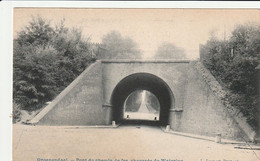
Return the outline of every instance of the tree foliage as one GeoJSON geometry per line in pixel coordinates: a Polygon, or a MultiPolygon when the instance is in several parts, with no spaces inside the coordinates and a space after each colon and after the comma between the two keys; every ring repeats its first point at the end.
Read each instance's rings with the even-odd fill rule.
{"type": "Polygon", "coordinates": [[[102,44],[101,46],[102,50],[103,51],[99,52],[98,58],[101,59],[136,59],[141,58],[141,52],[136,43],[131,39],[127,37],[123,37],[119,32],[113,31],[103,36],[102,40],[102,44]]]}
{"type": "Polygon", "coordinates": [[[248,122],[254,127],[257,127],[257,120],[259,116],[257,110],[257,106],[259,103],[257,99],[258,95],[257,84],[257,72],[256,68],[259,64],[260,59],[260,26],[252,25],[240,25],[233,31],[229,40],[219,40],[213,37],[203,46],[201,46],[200,55],[201,53],[201,59],[206,68],[208,68],[211,72],[222,85],[231,91],[231,94],[227,96],[228,101],[234,106],[238,108],[247,118],[248,122]]]}
{"type": "Polygon", "coordinates": [[[17,34],[18,36],[14,40],[14,44],[13,65],[14,69],[13,78],[13,96],[14,100],[22,109],[29,110],[33,110],[39,108],[46,102],[51,100],[83,71],[89,64],[95,60],[92,56],[89,45],[88,39],[85,39],[79,29],[72,29],[65,27],[64,20],[59,24],[54,27],[51,26],[50,22],[38,16],[33,18],[25,28],[17,34]]]}
{"type": "Polygon", "coordinates": [[[158,48],[156,52],[155,57],[157,59],[185,59],[186,57],[184,50],[178,47],[171,43],[167,43],[165,42],[161,44],[158,48]]]}

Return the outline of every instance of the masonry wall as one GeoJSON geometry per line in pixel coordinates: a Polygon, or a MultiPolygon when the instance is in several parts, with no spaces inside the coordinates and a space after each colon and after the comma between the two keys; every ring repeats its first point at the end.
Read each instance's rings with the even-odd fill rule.
{"type": "Polygon", "coordinates": [[[47,125],[102,125],[107,124],[106,115],[107,113],[106,108],[102,108],[102,81],[101,62],[96,62],[89,67],[72,83],[49,105],[50,107],[47,106],[46,109],[51,108],[50,111],[39,120],[38,124],[47,125]]]}
{"type": "Polygon", "coordinates": [[[181,108],[183,105],[183,100],[185,92],[185,88],[187,81],[187,77],[186,75],[189,64],[188,62],[167,62],[159,63],[153,62],[139,63],[134,61],[132,62],[123,63],[105,62],[102,64],[103,78],[103,85],[104,89],[103,94],[103,98],[104,104],[110,104],[111,99],[113,91],[116,86],[121,80],[130,75],[136,73],[147,73],[152,74],[158,77],[164,81],[168,85],[174,96],[173,108],[181,108]]]}
{"type": "Polygon", "coordinates": [[[215,93],[210,87],[203,76],[203,74],[210,74],[208,73],[201,73],[195,68],[195,64],[199,62],[194,62],[190,64],[187,74],[188,76],[188,82],[186,87],[186,91],[184,99],[183,112],[175,112],[174,115],[178,120],[174,119],[175,123],[172,123],[173,127],[172,127],[175,131],[179,131],[189,133],[210,136],[216,136],[217,132],[221,134],[223,138],[235,139],[240,140],[250,140],[243,130],[234,118],[229,112],[227,108],[223,104],[219,98],[215,93]]]}

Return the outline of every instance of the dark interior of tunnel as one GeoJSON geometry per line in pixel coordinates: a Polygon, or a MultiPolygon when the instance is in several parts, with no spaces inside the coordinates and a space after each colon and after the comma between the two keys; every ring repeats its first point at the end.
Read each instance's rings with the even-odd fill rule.
{"type": "Polygon", "coordinates": [[[169,110],[174,104],[174,99],[173,95],[168,86],[162,79],[154,75],[147,73],[135,73],[137,74],[133,74],[126,77],[118,83],[113,92],[111,100],[112,106],[112,114],[113,120],[117,122],[118,123],[129,123],[127,122],[135,123],[135,122],[139,124],[142,123],[149,123],[159,125],[166,125],[168,124],[169,114],[169,110]],[[129,121],[123,119],[124,110],[123,106],[126,99],[131,93],[136,90],[145,90],[149,91],[155,95],[158,99],[160,104],[160,119],[157,121],[150,122],[152,121],[141,120],[129,121]]]}

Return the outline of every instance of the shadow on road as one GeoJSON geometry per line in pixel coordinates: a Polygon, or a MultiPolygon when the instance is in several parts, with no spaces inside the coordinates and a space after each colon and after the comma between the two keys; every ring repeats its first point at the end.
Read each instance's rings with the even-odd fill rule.
{"type": "Polygon", "coordinates": [[[122,127],[123,126],[134,126],[132,127],[140,128],[141,126],[156,127],[160,128],[162,125],[163,124],[159,121],[142,120],[141,120],[124,120],[120,122],[120,126],[122,127]]]}

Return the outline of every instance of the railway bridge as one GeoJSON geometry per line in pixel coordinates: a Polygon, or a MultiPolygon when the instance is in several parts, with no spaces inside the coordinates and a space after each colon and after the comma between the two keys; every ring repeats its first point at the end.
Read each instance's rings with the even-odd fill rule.
{"type": "Polygon", "coordinates": [[[246,122],[246,120],[236,109],[228,108],[224,105],[219,96],[223,89],[210,73],[199,61],[181,60],[98,60],[90,66],[80,75],[46,107],[28,123],[38,125],[73,126],[104,125],[111,125],[112,121],[118,123],[124,120],[124,104],[127,97],[136,90],[145,90],[154,94],[158,99],[160,106],[159,117],[158,122],[164,126],[169,124],[172,130],[182,132],[210,136],[214,136],[220,133],[224,138],[254,140],[256,134],[246,122]]]}

